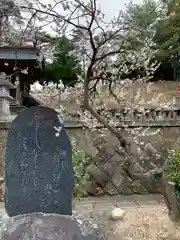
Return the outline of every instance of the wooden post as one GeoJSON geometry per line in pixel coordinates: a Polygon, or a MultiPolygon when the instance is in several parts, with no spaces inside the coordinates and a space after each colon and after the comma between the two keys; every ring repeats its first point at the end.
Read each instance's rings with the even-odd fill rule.
{"type": "Polygon", "coordinates": [[[21,104],[21,96],[20,85],[19,76],[16,75],[16,83],[17,81],[16,86],[16,104],[19,105],[21,104]]]}
{"type": "Polygon", "coordinates": [[[178,82],[177,81],[176,90],[176,104],[178,104],[179,106],[180,102],[180,83],[178,82]]]}
{"type": "Polygon", "coordinates": [[[175,183],[170,181],[165,183],[164,184],[164,190],[163,194],[165,199],[165,202],[169,211],[169,216],[171,220],[176,222],[180,221],[180,198],[177,194],[176,192],[175,183]]]}

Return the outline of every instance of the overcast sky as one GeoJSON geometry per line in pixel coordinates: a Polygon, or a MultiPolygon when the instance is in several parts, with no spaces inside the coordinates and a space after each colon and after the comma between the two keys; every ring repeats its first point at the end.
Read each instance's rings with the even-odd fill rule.
{"type": "MultiPolygon", "coordinates": [[[[130,2],[132,1],[130,0],[97,0],[97,2],[100,2],[101,9],[104,14],[110,19],[114,16],[118,14],[119,12],[119,10],[121,10],[125,9],[125,5],[129,3],[130,2]]],[[[40,0],[40,2],[45,3],[43,4],[50,3],[53,5],[55,1],[49,0],[40,0]]],[[[133,3],[138,3],[142,2],[142,0],[132,0],[133,3]]],[[[85,4],[86,3],[90,0],[84,0],[85,4]]]]}
{"type": "MultiPolygon", "coordinates": [[[[110,18],[110,19],[114,16],[118,14],[119,10],[123,10],[125,8],[125,4],[127,4],[131,1],[127,0],[99,0],[100,2],[102,11],[105,13],[106,17],[110,18]]],[[[132,0],[133,3],[139,3],[142,1],[140,0],[132,0]]]]}
{"type": "MultiPolygon", "coordinates": [[[[100,7],[102,11],[105,15],[105,19],[108,23],[113,17],[118,15],[120,10],[125,10],[125,5],[132,1],[132,3],[140,3],[144,0],[97,0],[98,3],[100,3],[100,7]]],[[[46,4],[51,3],[53,5],[55,4],[55,0],[40,0],[41,3],[46,4]]],[[[53,30],[52,32],[51,26],[53,26],[53,24],[49,24],[51,25],[46,26],[45,30],[52,34],[55,32],[53,30]]],[[[58,12],[61,11],[59,7],[53,9],[58,12]]],[[[84,0],[85,3],[89,2],[89,0],[84,0]]]]}

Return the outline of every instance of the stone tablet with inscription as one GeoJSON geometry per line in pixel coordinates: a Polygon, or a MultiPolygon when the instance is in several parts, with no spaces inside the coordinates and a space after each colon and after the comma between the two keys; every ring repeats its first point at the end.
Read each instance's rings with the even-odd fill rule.
{"type": "Polygon", "coordinates": [[[74,173],[72,163],[72,150],[70,141],[67,135],[61,118],[53,109],[45,107],[36,106],[23,111],[12,123],[9,130],[6,149],[5,160],[5,207],[8,214],[10,216],[35,212],[54,213],[65,215],[72,215],[72,193],[74,185],[74,173]]]}

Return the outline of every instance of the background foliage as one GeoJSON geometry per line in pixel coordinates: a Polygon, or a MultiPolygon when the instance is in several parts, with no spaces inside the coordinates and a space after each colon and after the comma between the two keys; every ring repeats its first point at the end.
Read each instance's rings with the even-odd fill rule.
{"type": "Polygon", "coordinates": [[[86,185],[89,179],[89,175],[86,171],[86,168],[89,163],[88,159],[83,149],[79,148],[74,142],[73,144],[72,159],[75,173],[76,181],[75,187],[73,191],[73,195],[74,197],[78,197],[80,195],[84,193],[86,185]]]}
{"type": "Polygon", "coordinates": [[[73,85],[77,82],[78,78],[82,73],[82,68],[80,64],[80,60],[77,57],[75,52],[76,48],[75,43],[71,40],[66,37],[67,36],[63,36],[59,38],[58,38],[55,44],[54,50],[53,53],[53,59],[52,63],[46,64],[46,69],[45,67],[46,73],[46,83],[51,82],[52,82],[57,85],[57,88],[61,80],[64,85],[73,85]]]}

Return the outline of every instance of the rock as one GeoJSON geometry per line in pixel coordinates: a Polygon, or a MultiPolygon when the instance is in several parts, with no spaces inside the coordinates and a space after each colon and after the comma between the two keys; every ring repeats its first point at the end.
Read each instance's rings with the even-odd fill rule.
{"type": "Polygon", "coordinates": [[[78,197],[83,198],[90,196],[89,195],[87,191],[86,190],[82,190],[84,191],[80,191],[78,194],[78,197]]]}
{"type": "Polygon", "coordinates": [[[105,146],[103,145],[107,144],[107,138],[105,138],[98,133],[100,132],[97,132],[96,136],[95,134],[96,138],[94,138],[93,143],[94,146],[99,150],[100,150],[105,146]]]}
{"type": "Polygon", "coordinates": [[[109,179],[109,177],[105,172],[104,173],[102,169],[98,168],[95,164],[92,164],[88,166],[86,170],[90,175],[94,182],[103,187],[104,186],[105,186],[109,179]]]}
{"type": "Polygon", "coordinates": [[[104,190],[103,192],[102,188],[98,187],[96,189],[96,196],[103,196],[104,194],[104,190]]]}
{"type": "Polygon", "coordinates": [[[52,240],[66,239],[71,240],[75,239],[79,240],[83,240],[80,229],[78,226],[77,222],[73,220],[71,216],[64,216],[56,214],[30,213],[32,214],[27,214],[15,216],[7,219],[7,222],[1,225],[1,229],[0,238],[2,240],[29,240],[34,239],[52,240]]]}
{"type": "Polygon", "coordinates": [[[131,188],[132,183],[132,179],[131,179],[122,171],[121,167],[116,167],[116,170],[110,181],[109,181],[103,189],[104,193],[111,195],[111,196],[121,194],[128,195],[133,194],[132,187],[131,188]]]}
{"type": "Polygon", "coordinates": [[[144,173],[144,169],[140,164],[140,163],[132,161],[129,161],[129,164],[127,170],[130,175],[133,176],[138,173],[144,174],[142,173],[144,173]]]}
{"type": "Polygon", "coordinates": [[[147,143],[144,148],[144,150],[148,155],[152,156],[153,154],[157,154],[158,152],[157,151],[151,143],[147,143]]]}
{"type": "Polygon", "coordinates": [[[88,191],[91,186],[92,182],[88,181],[86,181],[82,186],[80,189],[79,187],[77,193],[75,189],[75,191],[77,195],[77,196],[81,198],[82,197],[83,198],[84,197],[88,197],[89,193],[88,195],[88,191]]]}
{"type": "MultiPolygon", "coordinates": [[[[88,170],[92,178],[92,181],[98,185],[102,189],[104,193],[112,196],[118,194],[129,195],[133,194],[160,193],[161,183],[161,168],[162,164],[155,164],[159,162],[158,153],[154,147],[150,143],[145,145],[141,148],[135,144],[131,143],[130,148],[133,158],[132,160],[125,151],[120,147],[118,141],[116,145],[114,141],[109,142],[108,138],[101,138],[100,142],[96,141],[96,147],[98,150],[98,154],[96,155],[95,162],[88,167],[88,170]],[[160,166],[160,172],[158,167],[160,166]]],[[[94,192],[90,195],[94,195],[97,194],[97,187],[93,184],[90,192],[94,192]]],[[[100,193],[101,196],[101,190],[100,193]]]]}
{"type": "Polygon", "coordinates": [[[149,171],[143,174],[136,174],[135,176],[138,181],[139,179],[139,183],[149,192],[147,193],[159,193],[161,192],[162,184],[162,180],[163,170],[159,168],[155,168],[155,169],[149,171]]]}
{"type": "Polygon", "coordinates": [[[133,193],[138,194],[148,194],[148,192],[142,184],[137,180],[135,180],[134,182],[133,180],[132,187],[133,193]]]}
{"type": "Polygon", "coordinates": [[[103,189],[104,193],[110,195],[110,196],[114,196],[119,194],[116,188],[112,185],[110,181],[109,181],[105,187],[103,189]]]}
{"type": "Polygon", "coordinates": [[[95,183],[91,183],[91,184],[88,189],[87,192],[92,196],[100,196],[104,195],[104,191],[101,189],[103,188],[101,188],[95,183]]]}
{"type": "Polygon", "coordinates": [[[111,158],[116,154],[114,148],[112,147],[110,147],[107,145],[100,149],[97,155],[96,154],[97,158],[97,162],[102,165],[103,164],[111,158]]]}
{"type": "Polygon", "coordinates": [[[134,142],[132,139],[129,139],[129,145],[128,152],[129,150],[131,157],[132,155],[134,159],[139,159],[140,156],[142,156],[143,152],[141,148],[136,144],[134,142]]]}
{"type": "MultiPolygon", "coordinates": [[[[146,145],[144,149],[145,154],[149,156],[150,157],[150,161],[154,163],[156,167],[158,167],[162,166],[164,158],[162,154],[162,152],[158,152],[151,143],[150,143],[146,144],[146,145]]],[[[165,154],[164,156],[166,156],[165,154]]]]}
{"type": "Polygon", "coordinates": [[[89,186],[87,190],[88,194],[92,196],[96,196],[96,188],[99,186],[95,183],[93,181],[89,186]]]}
{"type": "Polygon", "coordinates": [[[84,240],[104,240],[104,232],[102,227],[98,222],[98,225],[94,219],[85,219],[79,215],[78,215],[76,211],[73,211],[73,215],[72,216],[77,222],[84,240]]]}
{"type": "Polygon", "coordinates": [[[102,223],[102,225],[94,219],[90,218],[91,219],[83,219],[85,218],[81,216],[75,211],[73,211],[73,215],[72,216],[74,220],[75,218],[77,222],[84,240],[104,240],[104,228],[102,223]]]}
{"type": "Polygon", "coordinates": [[[125,214],[125,211],[120,208],[116,208],[112,210],[111,215],[111,220],[115,221],[122,220],[125,214]]]}
{"type": "Polygon", "coordinates": [[[28,214],[20,215],[6,219],[1,226],[0,239],[3,240],[30,240],[34,239],[45,240],[78,240],[104,240],[103,232],[96,223],[94,223],[89,220],[84,220],[74,213],[72,217],[71,216],[67,216],[56,214],[30,213],[32,214],[28,214]]]}
{"type": "Polygon", "coordinates": [[[108,175],[109,177],[109,179],[113,176],[115,171],[116,171],[116,168],[117,164],[112,159],[108,161],[101,167],[108,175]]]}
{"type": "Polygon", "coordinates": [[[113,185],[113,187],[114,185],[116,189],[118,193],[118,194],[122,194],[126,195],[133,194],[132,188],[131,187],[132,183],[132,179],[128,177],[126,173],[120,168],[122,167],[116,167],[116,171],[111,180],[113,185]]]}

